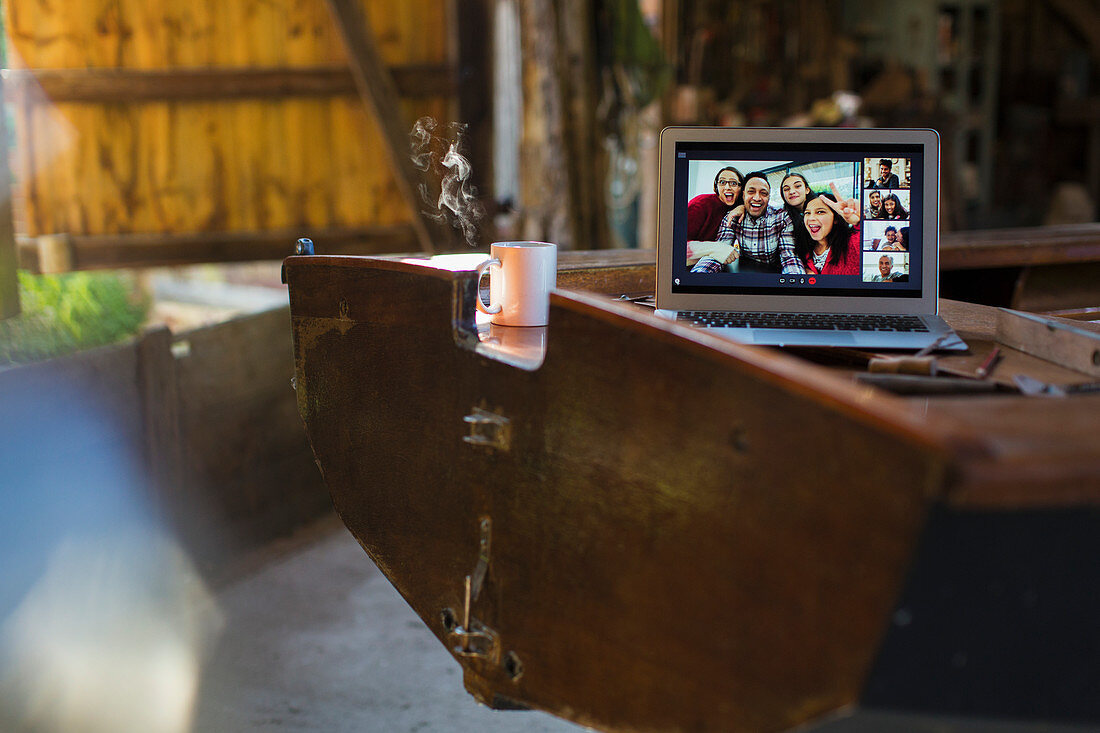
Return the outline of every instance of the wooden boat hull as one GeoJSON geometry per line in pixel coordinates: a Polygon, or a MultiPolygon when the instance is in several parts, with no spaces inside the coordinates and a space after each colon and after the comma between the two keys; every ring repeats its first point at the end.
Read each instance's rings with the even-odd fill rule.
{"type": "Polygon", "coordinates": [[[894,613],[933,499],[943,495],[957,452],[981,453],[981,447],[935,434],[892,399],[765,349],[735,346],[570,290],[554,293],[542,364],[521,368],[480,348],[473,318],[474,274],[388,260],[344,257],[292,257],[284,265],[290,290],[298,403],[317,461],[339,514],[372,559],[464,668],[466,689],[492,707],[532,706],[604,730],[783,730],[825,718],[859,702],[894,613]]]}

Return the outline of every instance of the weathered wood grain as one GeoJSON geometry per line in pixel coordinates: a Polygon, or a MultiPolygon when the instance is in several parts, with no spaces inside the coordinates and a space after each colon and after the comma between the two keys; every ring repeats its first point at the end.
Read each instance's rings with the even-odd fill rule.
{"type": "MultiPolygon", "coordinates": [[[[215,5],[168,0],[153,2],[93,0],[74,10],[17,0],[4,6],[11,64],[20,88],[14,95],[17,144],[13,159],[19,232],[28,236],[65,233],[76,237],[298,228],[321,230],[409,224],[413,216],[383,153],[381,132],[362,105],[347,93],[351,78],[340,37],[324,4],[282,0],[215,5]]],[[[395,104],[395,114],[447,117],[451,62],[443,0],[362,2],[375,30],[379,63],[396,71],[397,86],[418,97],[395,104]]],[[[178,254],[173,259],[192,262],[202,256],[178,254]]]]}
{"type": "Polygon", "coordinates": [[[1048,265],[1100,261],[1100,224],[1088,224],[1025,228],[949,232],[942,235],[940,241],[941,268],[947,270],[982,269],[1031,265],[1048,265]]]}
{"type": "MultiPolygon", "coordinates": [[[[554,242],[565,250],[582,248],[577,225],[575,192],[570,189],[570,161],[565,118],[568,112],[562,86],[562,47],[557,16],[557,4],[544,0],[533,0],[519,4],[522,85],[524,90],[522,110],[523,123],[519,149],[521,230],[523,238],[554,242]]],[[[585,243],[584,248],[593,248],[595,244],[585,243]]]]}
{"type": "MultiPolygon", "coordinates": [[[[408,225],[396,224],[390,226],[326,229],[306,228],[257,231],[205,232],[189,234],[130,234],[63,237],[71,249],[70,255],[74,269],[95,269],[150,266],[160,264],[181,264],[259,260],[278,260],[292,253],[297,238],[304,236],[312,238],[319,254],[365,254],[415,250],[417,243],[413,231],[408,225]]],[[[19,267],[40,272],[38,238],[18,238],[19,267]]]]}
{"type": "MultiPolygon", "coordinates": [[[[298,407],[337,510],[368,553],[448,649],[455,644],[444,621],[445,609],[461,615],[463,579],[474,570],[480,521],[492,521],[492,551],[485,588],[470,610],[474,621],[496,632],[498,643],[485,657],[458,657],[469,692],[490,705],[527,704],[605,730],[784,730],[858,702],[891,616],[900,584],[917,552],[928,509],[941,516],[1073,514],[1084,528],[1100,502],[1100,448],[1092,431],[1098,397],[1047,400],[1012,396],[903,400],[850,382],[844,369],[820,367],[775,349],[739,345],[606,297],[645,269],[645,253],[566,253],[552,305],[545,361],[535,372],[518,369],[463,347],[454,323],[472,320],[473,273],[423,267],[406,258],[291,257],[283,264],[290,291],[298,407]],[[510,419],[509,450],[468,445],[466,416],[477,406],[510,419]],[[523,663],[518,679],[506,664],[510,652],[523,663]],[[563,281],[591,291],[560,289],[563,281]]],[[[944,300],[940,312],[975,348],[975,354],[941,357],[955,368],[991,349],[996,309],[944,300]]],[[[1000,369],[1028,374],[1031,356],[1008,354],[1000,369]]],[[[996,605],[996,596],[976,574],[967,590],[996,605]]],[[[1034,694],[1051,701],[1062,691],[1038,685],[1034,694]]],[[[1010,608],[1005,629],[1027,627],[1010,608]]],[[[1066,375],[1032,371],[1054,382],[1066,375]]],[[[1062,598],[1046,598],[1060,614],[1062,598]]]]}
{"type": "Polygon", "coordinates": [[[552,300],[547,359],[537,372],[520,371],[456,347],[450,319],[456,288],[473,287],[470,274],[420,270],[402,262],[317,257],[288,259],[299,407],[337,509],[366,550],[444,643],[449,643],[439,616],[444,608],[461,609],[462,579],[474,569],[479,517],[492,517],[493,552],[487,585],[472,613],[500,635],[500,653],[516,652],[526,671],[514,682],[498,660],[467,660],[466,687],[488,704],[517,700],[600,728],[761,730],[788,728],[854,701],[889,613],[930,495],[943,487],[943,464],[952,449],[922,434],[919,418],[890,417],[900,401],[859,401],[865,391],[782,354],[731,344],[638,314],[626,307],[604,309],[596,297],[562,292],[552,300]],[[501,453],[465,444],[463,416],[478,405],[512,420],[513,448],[501,453]],[[811,450],[785,452],[791,440],[806,440],[811,450]]]}
{"type": "Polygon", "coordinates": [[[397,186],[412,214],[412,224],[422,249],[432,252],[438,242],[449,240],[451,232],[426,217],[422,211],[418,189],[421,179],[409,156],[408,143],[408,121],[401,118],[397,92],[392,78],[383,66],[381,57],[373,37],[373,31],[357,0],[326,0],[339,30],[362,101],[373,114],[381,133],[382,148],[394,173],[397,186]]]}
{"type": "Polygon", "coordinates": [[[329,501],[318,476],[308,442],[300,427],[291,381],[293,370],[288,308],[283,307],[176,335],[174,341],[185,346],[176,361],[180,443],[186,474],[186,500],[175,505],[182,514],[182,531],[204,561],[215,562],[238,547],[253,547],[326,512],[329,501]],[[204,535],[210,546],[202,547],[204,535]]]}
{"type": "Polygon", "coordinates": [[[1037,312],[1069,308],[1086,308],[1100,305],[1100,250],[1092,261],[1029,266],[1023,269],[1016,283],[1011,305],[1015,309],[1037,312]]]}
{"type": "MultiPolygon", "coordinates": [[[[129,103],[155,101],[187,101],[271,97],[356,95],[357,91],[351,71],[344,66],[330,67],[240,68],[122,69],[113,68],[12,70],[5,79],[4,97],[10,103],[46,103],[69,102],[100,103],[129,103]]],[[[405,65],[389,68],[399,95],[403,97],[428,97],[449,96],[455,92],[454,71],[444,64],[405,65]]]]}
{"type": "Polygon", "coordinates": [[[185,472],[181,439],[180,411],[181,407],[176,360],[171,352],[172,334],[166,327],[160,327],[142,334],[137,343],[136,383],[144,434],[143,455],[151,493],[166,505],[181,505],[189,477],[185,472]]]}

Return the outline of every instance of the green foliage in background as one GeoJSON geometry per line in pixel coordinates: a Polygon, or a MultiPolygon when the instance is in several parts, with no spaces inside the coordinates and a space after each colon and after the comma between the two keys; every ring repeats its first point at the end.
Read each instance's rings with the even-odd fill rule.
{"type": "Polygon", "coordinates": [[[35,362],[87,348],[113,343],[136,333],[144,322],[150,301],[138,289],[132,278],[116,273],[94,273],[80,272],[57,275],[34,275],[20,271],[18,275],[22,311],[20,315],[0,322],[0,365],[35,362]]]}

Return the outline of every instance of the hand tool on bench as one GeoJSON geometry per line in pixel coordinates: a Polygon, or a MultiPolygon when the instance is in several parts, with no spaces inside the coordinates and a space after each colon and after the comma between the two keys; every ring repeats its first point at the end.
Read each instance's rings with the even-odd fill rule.
{"type": "Polygon", "coordinates": [[[907,374],[929,376],[935,376],[937,372],[937,367],[935,358],[928,355],[946,340],[955,336],[952,334],[946,334],[912,355],[892,357],[876,357],[869,360],[868,365],[868,372],[875,373],[907,374]]]}

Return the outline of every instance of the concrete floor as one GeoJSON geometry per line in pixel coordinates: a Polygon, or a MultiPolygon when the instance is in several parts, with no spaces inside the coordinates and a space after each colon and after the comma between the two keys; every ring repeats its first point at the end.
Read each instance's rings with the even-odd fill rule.
{"type": "Polygon", "coordinates": [[[195,732],[267,730],[346,732],[510,731],[540,733],[579,731],[583,728],[541,712],[495,711],[478,704],[463,688],[461,668],[373,564],[343,525],[333,518],[314,525],[288,541],[271,546],[250,559],[216,590],[216,600],[225,618],[224,627],[203,669],[193,728],[195,732]]]}

